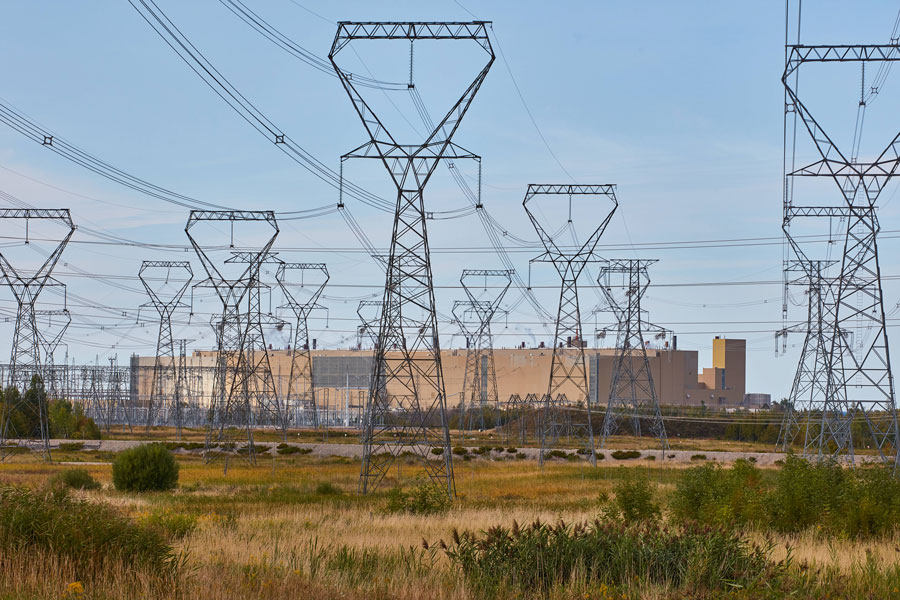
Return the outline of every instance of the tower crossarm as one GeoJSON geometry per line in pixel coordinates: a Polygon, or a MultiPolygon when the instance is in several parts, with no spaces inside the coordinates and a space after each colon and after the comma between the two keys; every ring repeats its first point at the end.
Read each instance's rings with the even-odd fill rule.
{"type": "Polygon", "coordinates": [[[616,186],[612,184],[579,185],[561,184],[529,184],[523,203],[526,212],[541,240],[546,250],[546,260],[556,263],[559,270],[561,262],[579,263],[578,270],[590,259],[599,240],[609,223],[618,205],[616,194],[616,186]],[[529,207],[536,197],[545,195],[568,197],[571,203],[572,196],[593,196],[600,200],[605,198],[610,204],[606,212],[606,216],[580,246],[573,251],[568,251],[558,244],[551,233],[547,230],[546,225],[541,223],[529,207]]]}
{"type": "Polygon", "coordinates": [[[449,22],[355,22],[343,21],[338,23],[338,30],[329,55],[330,58],[337,54],[348,43],[354,40],[474,40],[493,56],[487,29],[491,21],[449,22]]]}

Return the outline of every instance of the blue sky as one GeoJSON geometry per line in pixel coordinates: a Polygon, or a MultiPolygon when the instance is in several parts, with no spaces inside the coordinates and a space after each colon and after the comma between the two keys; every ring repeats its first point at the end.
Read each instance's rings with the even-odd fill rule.
{"type": "MultiPolygon", "coordinates": [[[[470,12],[493,23],[491,35],[499,56],[454,140],[483,157],[483,202],[515,237],[537,240],[520,204],[528,182],[617,183],[620,207],[600,243],[604,256],[657,258],[645,304],[653,322],[676,330],[680,348],[699,349],[701,367],[710,361],[710,340],[715,334],[749,339],[749,390],[787,395],[802,336],[790,336],[788,355],[775,358],[774,332],[781,327],[781,201],[784,10],[783,2],[391,2],[310,2],[245,0],[247,5],[305,48],[326,57],[339,20],[471,20],[470,12]],[[770,237],[747,246],[629,249],[629,244],[770,237]],[[555,157],[542,142],[517,93],[510,71],[555,157]],[[684,286],[703,282],[770,282],[753,285],[684,286]]],[[[290,211],[336,203],[337,193],[286,157],[231,110],[169,49],[125,0],[117,2],[18,2],[5,5],[0,26],[0,55],[6,57],[0,97],[58,135],[130,173],[189,196],[229,206],[290,211]]],[[[365,133],[337,79],[305,65],[261,37],[215,0],[157,3],[227,79],[294,140],[335,170],[341,155],[365,141],[365,133]]],[[[143,242],[188,245],[183,229],[188,212],[99,178],[4,126],[0,127],[0,189],[38,207],[71,207],[76,224],[143,242]]],[[[136,276],[141,260],[192,260],[196,279],[202,270],[192,253],[95,244],[98,239],[78,230],[57,275],[80,300],[68,299],[75,320],[67,338],[68,352],[79,361],[153,352],[157,334],[149,312],[136,313],[146,297],[136,276]],[[112,276],[94,280],[77,274],[76,269],[112,276]]],[[[330,317],[310,322],[315,335],[324,347],[345,347],[355,341],[357,300],[377,296],[384,279],[338,214],[284,223],[275,246],[288,261],[326,261],[333,276],[324,298],[330,317]]],[[[430,221],[438,307],[446,316],[463,291],[455,288],[462,268],[501,268],[476,217],[430,221]]],[[[841,3],[811,2],[804,8],[802,42],[883,43],[888,41],[898,7],[888,2],[841,3]]],[[[424,53],[416,65],[416,83],[426,101],[449,102],[445,90],[475,72],[453,52],[424,53]]],[[[523,302],[496,329],[500,346],[548,338],[533,310],[523,302]]],[[[190,324],[185,310],[177,320],[176,336],[194,339],[193,348],[210,348],[213,340],[207,323],[214,299],[198,294],[190,324]]],[[[429,210],[454,210],[467,202],[445,173],[438,173],[425,192],[429,210]]],[[[347,206],[379,249],[389,243],[390,219],[352,201],[347,206]]],[[[547,266],[535,266],[531,278],[544,307],[555,314],[555,273],[547,266]]],[[[388,195],[386,174],[367,164],[347,165],[358,184],[388,195]]],[[[586,332],[592,330],[597,295],[586,278],[581,294],[586,332]]],[[[883,274],[897,274],[896,245],[887,234],[881,246],[883,274]]],[[[523,277],[538,250],[508,243],[511,255],[523,277]]],[[[889,203],[880,214],[884,231],[896,230],[897,207],[889,203]]],[[[456,326],[443,322],[442,345],[463,345],[456,326]]],[[[829,105],[842,129],[852,131],[854,113],[829,105]]],[[[900,286],[885,283],[885,306],[889,311],[900,298],[900,286]]],[[[8,292],[0,296],[2,314],[10,315],[12,300],[8,292]]],[[[383,56],[377,51],[363,60],[374,72],[383,56]]],[[[470,165],[459,166],[473,186],[478,172],[470,165]]],[[[790,321],[803,320],[804,308],[792,306],[790,321]]],[[[513,305],[522,293],[512,289],[506,298],[513,305]]]]}

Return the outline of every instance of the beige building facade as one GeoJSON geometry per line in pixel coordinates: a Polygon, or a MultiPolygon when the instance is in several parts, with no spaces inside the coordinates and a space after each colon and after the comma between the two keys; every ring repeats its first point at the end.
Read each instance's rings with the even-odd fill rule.
{"type": "MultiPolygon", "coordinates": [[[[746,390],[746,341],[739,339],[716,338],[712,342],[712,366],[699,371],[697,350],[648,349],[647,353],[659,404],[679,406],[706,406],[710,408],[734,408],[744,405],[746,390]]],[[[371,350],[312,350],[319,406],[357,407],[364,403],[373,361],[371,350]]],[[[553,348],[548,348],[494,349],[499,402],[503,405],[514,393],[524,398],[530,393],[542,397],[548,388],[553,348]]],[[[615,354],[613,349],[585,349],[592,405],[605,406],[609,397],[615,354]]],[[[212,395],[216,354],[212,351],[197,351],[187,358],[190,374],[187,394],[204,406],[212,395]]],[[[462,396],[465,375],[466,349],[450,349],[442,352],[442,365],[449,408],[457,406],[462,396]]],[[[276,391],[281,397],[287,393],[291,369],[291,350],[270,350],[269,357],[276,391]]],[[[136,357],[132,357],[134,391],[140,397],[149,397],[154,357],[136,357]]],[[[583,402],[584,398],[575,386],[563,386],[561,390],[570,402],[583,402]]],[[[578,355],[576,349],[563,349],[565,354],[578,355]]],[[[636,352],[631,360],[639,360],[636,352]]]]}

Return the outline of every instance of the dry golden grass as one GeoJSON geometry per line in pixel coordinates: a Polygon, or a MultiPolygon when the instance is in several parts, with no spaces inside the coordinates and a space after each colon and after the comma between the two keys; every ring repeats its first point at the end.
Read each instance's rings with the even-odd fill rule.
{"type": "MultiPolygon", "coordinates": [[[[422,549],[423,538],[432,545],[455,529],[482,530],[494,525],[541,520],[585,521],[598,515],[600,492],[609,493],[622,474],[641,468],[665,496],[682,466],[641,461],[623,461],[622,465],[592,469],[584,463],[553,462],[540,469],[533,460],[458,461],[455,466],[458,500],[449,512],[428,516],[386,513],[384,492],[362,497],[355,494],[360,463],[346,459],[303,456],[264,456],[255,468],[234,460],[225,476],[220,463],[204,465],[197,456],[180,456],[180,489],[170,493],[124,494],[112,490],[110,465],[84,466],[104,486],[102,490],[77,493],[94,501],[108,503],[135,517],[163,509],[195,515],[198,526],[175,545],[186,561],[176,589],[155,587],[152,580],[125,567],[98,580],[84,581],[86,599],[127,598],[201,598],[214,600],[240,598],[301,598],[310,600],[343,598],[468,600],[474,597],[440,551],[422,549]],[[341,493],[329,494],[316,492],[318,484],[331,483],[341,493]]],[[[774,559],[779,560],[790,552],[796,562],[849,573],[871,557],[888,566],[900,559],[900,537],[874,541],[836,541],[811,532],[796,536],[775,536],[774,559]]],[[[0,598],[65,598],[65,585],[80,579],[70,566],[52,557],[23,552],[0,557],[0,598]]],[[[41,464],[19,455],[0,465],[0,482],[42,486],[53,473],[68,466],[41,464]]],[[[629,598],[664,598],[665,590],[635,586],[629,598]]],[[[416,476],[417,467],[402,463],[400,472],[404,479],[416,476]]],[[[763,543],[767,534],[750,532],[751,539],[763,543]]],[[[382,489],[396,483],[395,469],[382,489]]],[[[553,598],[567,598],[566,592],[555,592],[553,598]]]]}

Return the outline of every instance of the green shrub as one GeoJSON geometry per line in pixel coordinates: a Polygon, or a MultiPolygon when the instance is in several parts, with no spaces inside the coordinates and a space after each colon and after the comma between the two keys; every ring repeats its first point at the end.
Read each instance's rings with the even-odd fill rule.
{"type": "Polygon", "coordinates": [[[649,482],[646,478],[631,476],[621,480],[616,483],[613,490],[615,494],[615,505],[618,513],[627,523],[651,520],[657,518],[662,514],[659,504],[653,501],[654,491],[649,482]]]}
{"type": "Polygon", "coordinates": [[[468,454],[468,450],[464,447],[459,446],[452,448],[452,453],[455,455],[460,456],[464,456],[468,454]]]}
{"type": "Polygon", "coordinates": [[[656,460],[656,456],[651,454],[644,457],[647,460],[654,461],[656,460]]]}
{"type": "Polygon", "coordinates": [[[163,444],[144,444],[121,452],[117,455],[112,467],[114,487],[118,490],[140,492],[170,490],[177,485],[179,468],[171,452],[163,444]]]}
{"type": "Polygon", "coordinates": [[[566,452],[562,450],[557,449],[553,449],[546,453],[544,457],[551,458],[562,458],[564,459],[569,457],[566,452]]]}
{"type": "Polygon", "coordinates": [[[723,529],[698,526],[666,527],[653,523],[632,526],[596,519],[592,523],[571,525],[560,522],[553,526],[537,521],[522,529],[514,521],[512,527],[495,526],[479,533],[453,531],[451,544],[440,542],[452,564],[458,568],[477,597],[492,597],[505,590],[519,590],[519,597],[549,597],[555,588],[593,584],[634,585],[634,581],[680,590],[674,597],[709,597],[756,584],[778,569],[769,558],[769,551],[751,544],[736,534],[723,529]]]}
{"type": "Polygon", "coordinates": [[[616,450],[611,453],[612,458],[619,460],[623,460],[640,458],[641,454],[639,450],[616,450]]]}
{"type": "Polygon", "coordinates": [[[704,454],[695,454],[690,457],[690,460],[695,461],[699,461],[703,460],[703,461],[707,460],[707,456],[704,454]]]}
{"type": "Polygon", "coordinates": [[[785,459],[784,465],[778,472],[770,499],[771,524],[779,531],[800,531],[818,523],[826,511],[832,514],[841,508],[841,491],[844,486],[846,473],[839,465],[833,462],[824,462],[816,464],[789,453],[785,459]]]}
{"type": "Polygon", "coordinates": [[[58,447],[59,450],[63,452],[74,452],[82,450],[84,446],[84,442],[71,442],[69,443],[61,442],[58,447]]]}
{"type": "Polygon", "coordinates": [[[279,455],[288,455],[299,454],[303,455],[310,454],[313,450],[310,448],[304,448],[295,446],[285,445],[285,447],[280,447],[281,445],[280,443],[276,451],[279,455]]]}
{"type": "Polygon", "coordinates": [[[829,514],[835,521],[831,527],[850,537],[864,537],[890,534],[900,526],[900,483],[889,467],[879,466],[875,467],[858,468],[846,477],[840,497],[841,508],[829,514]]]}
{"type": "Polygon", "coordinates": [[[142,523],[159,531],[167,537],[174,539],[182,539],[190,533],[197,527],[198,521],[197,516],[189,514],[177,512],[169,508],[167,509],[154,511],[143,517],[142,523]]]}
{"type": "Polygon", "coordinates": [[[516,454],[518,451],[518,449],[514,447],[508,447],[507,449],[506,447],[506,452],[512,454],[516,454]]]}
{"type": "Polygon", "coordinates": [[[602,453],[596,453],[595,456],[597,461],[603,460],[605,459],[605,455],[602,453]]]}
{"type": "Polygon", "coordinates": [[[341,490],[329,482],[320,482],[316,487],[314,492],[318,495],[337,495],[341,494],[341,490]]]}
{"type": "Polygon", "coordinates": [[[65,487],[82,490],[92,490],[101,488],[101,484],[92,477],[89,472],[84,469],[66,469],[51,476],[50,481],[51,486],[56,487],[65,487]]]}
{"type": "Polygon", "coordinates": [[[439,484],[430,480],[420,479],[410,490],[405,490],[399,487],[395,487],[388,492],[388,503],[386,509],[388,513],[406,513],[422,515],[442,513],[449,509],[451,501],[446,488],[439,484]]]}
{"type": "Polygon", "coordinates": [[[515,456],[515,458],[520,460],[528,458],[527,457],[527,455],[523,452],[517,452],[515,456]]]}
{"type": "Polygon", "coordinates": [[[127,563],[129,570],[145,570],[161,575],[173,575],[177,565],[177,558],[171,547],[157,531],[135,523],[120,514],[110,506],[71,497],[64,489],[38,491],[16,486],[0,486],[0,553],[9,554],[34,549],[50,553],[73,562],[77,572],[87,575],[102,573],[106,567],[116,563],[127,563]]]}
{"type": "Polygon", "coordinates": [[[443,455],[444,451],[444,447],[435,447],[431,448],[431,453],[434,455],[439,456],[443,455]]]}
{"type": "Polygon", "coordinates": [[[679,517],[719,525],[741,525],[751,523],[765,523],[768,519],[768,506],[767,491],[762,484],[761,473],[755,465],[743,459],[738,459],[729,469],[710,463],[688,469],[683,472],[676,483],[676,488],[671,497],[671,507],[674,514],[679,517]]]}

